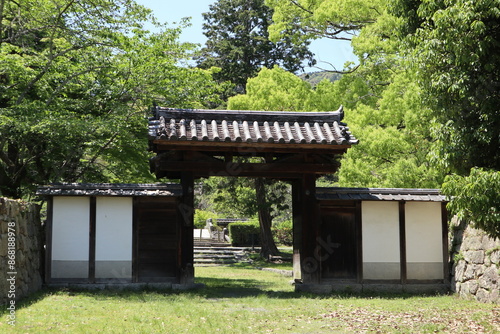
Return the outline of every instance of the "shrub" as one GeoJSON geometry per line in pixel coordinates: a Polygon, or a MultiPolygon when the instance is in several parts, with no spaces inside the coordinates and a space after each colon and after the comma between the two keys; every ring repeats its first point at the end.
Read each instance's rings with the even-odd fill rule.
{"type": "Polygon", "coordinates": [[[292,222],[290,219],[279,224],[272,228],[272,231],[274,239],[277,244],[289,246],[293,245],[293,231],[292,222]]]}
{"type": "Polygon", "coordinates": [[[212,223],[213,221],[214,225],[216,224],[217,214],[213,212],[209,211],[201,210],[196,210],[194,216],[194,224],[195,228],[200,229],[201,229],[205,228],[207,219],[212,218],[212,223]]]}
{"type": "Polygon", "coordinates": [[[229,234],[231,239],[232,246],[245,246],[258,245],[260,242],[259,238],[260,230],[259,222],[253,221],[247,222],[235,222],[228,225],[229,234]]]}

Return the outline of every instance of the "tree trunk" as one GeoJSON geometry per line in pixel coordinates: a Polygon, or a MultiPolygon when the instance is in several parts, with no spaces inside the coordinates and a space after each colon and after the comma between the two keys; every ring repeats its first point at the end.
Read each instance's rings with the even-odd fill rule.
{"type": "Polygon", "coordinates": [[[255,181],[256,199],[258,207],[258,212],[260,227],[260,234],[261,250],[260,254],[267,260],[271,255],[275,256],[279,255],[279,251],[274,241],[271,229],[272,221],[270,211],[270,207],[266,199],[266,191],[263,178],[256,178],[255,181]]]}

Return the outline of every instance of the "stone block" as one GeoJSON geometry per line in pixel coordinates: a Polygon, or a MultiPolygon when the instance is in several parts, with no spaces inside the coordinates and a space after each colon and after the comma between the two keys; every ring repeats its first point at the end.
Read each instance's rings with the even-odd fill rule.
{"type": "Polygon", "coordinates": [[[497,241],[499,240],[496,240],[486,235],[483,236],[483,241],[482,241],[484,249],[487,250],[493,249],[499,246],[500,246],[500,242],[497,241]]]}
{"type": "Polygon", "coordinates": [[[491,263],[496,264],[500,264],[500,250],[496,250],[496,251],[491,252],[490,256],[489,256],[491,263]]]}
{"type": "Polygon", "coordinates": [[[462,289],[464,293],[471,294],[476,294],[479,288],[479,285],[477,280],[470,280],[470,281],[463,283],[463,285],[462,289]]]}
{"type": "Polygon", "coordinates": [[[486,289],[491,290],[498,289],[500,284],[499,279],[499,277],[498,268],[494,265],[489,267],[484,271],[484,274],[480,277],[479,282],[480,286],[486,289]]]}
{"type": "Polygon", "coordinates": [[[484,303],[485,302],[489,302],[489,293],[487,290],[480,288],[475,295],[475,298],[476,300],[484,303]]]}
{"type": "Polygon", "coordinates": [[[468,250],[479,250],[483,249],[482,238],[484,238],[480,235],[474,235],[472,236],[471,236],[465,240],[464,241],[462,245],[462,249],[466,248],[468,250]]]}
{"type": "Polygon", "coordinates": [[[0,258],[4,259],[7,255],[8,251],[8,238],[6,234],[1,234],[0,237],[0,258]]]}
{"type": "Polygon", "coordinates": [[[464,252],[464,258],[468,263],[479,264],[483,264],[484,262],[484,255],[485,257],[484,251],[480,250],[470,250],[464,252]]]}
{"type": "Polygon", "coordinates": [[[459,260],[457,264],[454,265],[455,280],[458,282],[463,282],[464,280],[464,275],[466,267],[466,262],[463,260],[459,260]]]}
{"type": "Polygon", "coordinates": [[[491,291],[490,292],[489,297],[489,301],[492,303],[500,303],[500,293],[499,291],[500,289],[495,289],[491,291]]]}
{"type": "Polygon", "coordinates": [[[473,279],[477,277],[476,275],[475,268],[476,266],[470,264],[468,265],[467,266],[465,271],[464,271],[462,283],[464,281],[467,281],[473,279]]]}

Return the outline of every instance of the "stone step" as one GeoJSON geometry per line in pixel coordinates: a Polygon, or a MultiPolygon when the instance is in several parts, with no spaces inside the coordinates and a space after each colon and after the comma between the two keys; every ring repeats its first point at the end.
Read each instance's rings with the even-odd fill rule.
{"type": "Polygon", "coordinates": [[[202,266],[221,265],[239,263],[249,263],[251,262],[246,253],[251,249],[242,247],[233,247],[229,246],[225,247],[221,247],[195,246],[194,249],[194,266],[202,266]]]}
{"type": "Polygon", "coordinates": [[[198,264],[230,264],[242,262],[232,258],[234,259],[196,259],[195,261],[195,265],[198,264]]]}
{"type": "MultiPolygon", "coordinates": [[[[195,252],[199,250],[211,250],[238,251],[248,252],[252,251],[252,248],[250,247],[238,247],[226,246],[222,247],[216,246],[211,247],[205,246],[198,246],[200,247],[195,246],[194,248],[194,252],[195,252]]],[[[259,248],[254,248],[254,251],[257,252],[261,249],[259,248]]]]}
{"type": "Polygon", "coordinates": [[[197,259],[234,259],[236,255],[232,254],[194,254],[194,258],[197,259]]]}
{"type": "Polygon", "coordinates": [[[231,247],[231,245],[230,243],[226,243],[209,241],[196,241],[195,239],[194,244],[195,249],[197,247],[231,247]]]}

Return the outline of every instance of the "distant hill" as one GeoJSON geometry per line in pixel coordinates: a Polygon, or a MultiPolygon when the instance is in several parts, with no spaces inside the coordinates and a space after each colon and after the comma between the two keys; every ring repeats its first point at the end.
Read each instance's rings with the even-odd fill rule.
{"type": "Polygon", "coordinates": [[[314,87],[315,86],[321,81],[324,79],[331,80],[329,81],[333,82],[340,79],[342,75],[338,73],[334,73],[326,71],[317,71],[319,72],[304,73],[298,76],[302,79],[309,83],[314,87]]]}

